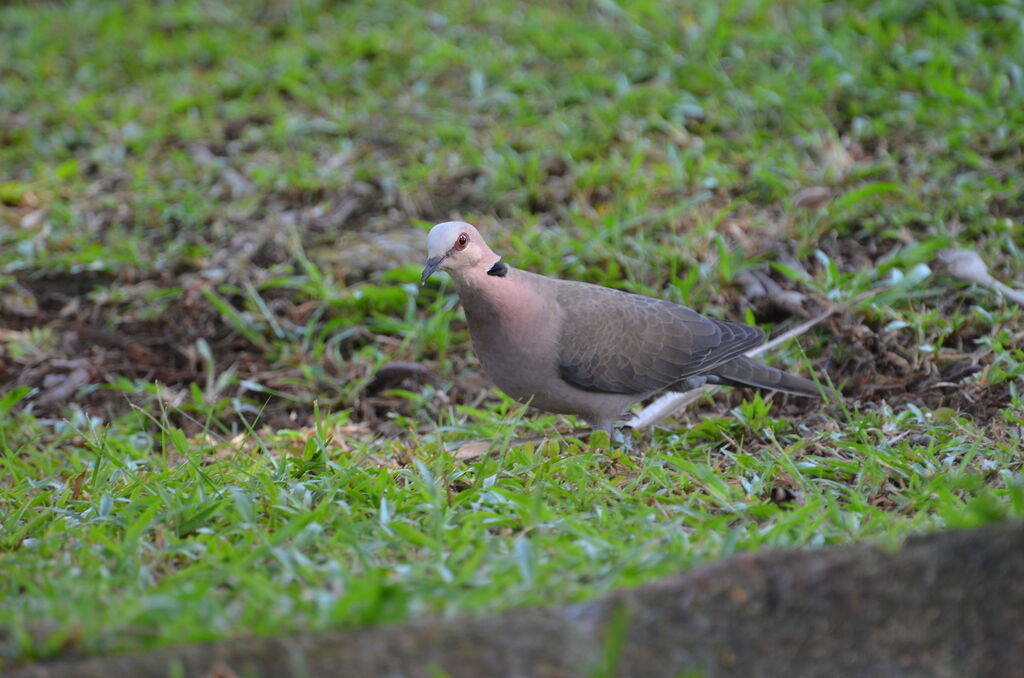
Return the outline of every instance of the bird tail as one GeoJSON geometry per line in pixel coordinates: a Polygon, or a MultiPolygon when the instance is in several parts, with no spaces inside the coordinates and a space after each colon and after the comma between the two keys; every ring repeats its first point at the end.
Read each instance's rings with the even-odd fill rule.
{"type": "Polygon", "coordinates": [[[779,391],[799,396],[820,398],[819,387],[812,381],[802,377],[792,375],[744,356],[741,356],[716,367],[709,376],[708,382],[734,386],[748,386],[779,391]]]}

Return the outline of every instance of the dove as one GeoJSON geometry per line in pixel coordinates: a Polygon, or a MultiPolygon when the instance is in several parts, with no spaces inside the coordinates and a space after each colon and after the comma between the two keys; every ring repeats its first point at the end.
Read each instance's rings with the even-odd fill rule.
{"type": "Polygon", "coordinates": [[[485,373],[497,387],[516,400],[548,412],[575,415],[612,435],[612,426],[630,406],[663,391],[686,391],[707,384],[757,387],[808,397],[821,397],[815,382],[772,368],[742,354],[765,341],[765,333],[758,327],[712,319],[676,303],[582,282],[555,279],[512,267],[491,250],[478,230],[469,223],[455,221],[436,224],[427,236],[428,259],[422,272],[421,285],[438,270],[450,274],[468,322],[472,346],[485,373]]]}

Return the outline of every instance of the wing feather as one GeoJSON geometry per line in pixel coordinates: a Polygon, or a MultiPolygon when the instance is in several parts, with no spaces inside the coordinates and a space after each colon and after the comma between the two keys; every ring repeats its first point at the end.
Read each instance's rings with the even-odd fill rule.
{"type": "Polygon", "coordinates": [[[688,308],[673,303],[583,283],[561,281],[557,291],[562,313],[559,355],[559,368],[562,379],[581,389],[597,392],[632,394],[646,393],[664,389],[685,378],[702,374],[762,343],[765,335],[759,328],[707,318],[688,308]]]}

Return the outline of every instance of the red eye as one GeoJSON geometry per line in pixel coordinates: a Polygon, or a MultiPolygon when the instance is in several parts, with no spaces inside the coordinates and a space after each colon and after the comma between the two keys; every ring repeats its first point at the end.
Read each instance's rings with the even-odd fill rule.
{"type": "Polygon", "coordinates": [[[468,235],[462,232],[457,238],[454,247],[455,250],[463,250],[467,245],[469,241],[468,235]]]}

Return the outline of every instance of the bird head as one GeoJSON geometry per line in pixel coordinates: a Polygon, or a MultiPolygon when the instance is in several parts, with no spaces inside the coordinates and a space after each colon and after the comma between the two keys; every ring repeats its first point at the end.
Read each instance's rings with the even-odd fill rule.
{"type": "Polygon", "coordinates": [[[470,224],[463,222],[445,222],[434,225],[427,237],[428,258],[420,280],[422,285],[437,269],[454,274],[480,266],[491,266],[499,259],[490,249],[477,229],[470,224]]]}

